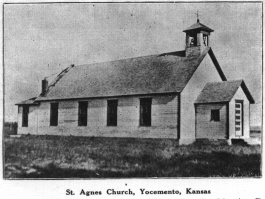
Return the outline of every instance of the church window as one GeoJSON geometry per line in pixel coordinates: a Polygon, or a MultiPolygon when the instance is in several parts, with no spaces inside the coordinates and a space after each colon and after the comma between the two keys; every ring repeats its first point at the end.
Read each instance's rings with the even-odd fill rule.
{"type": "Polygon", "coordinates": [[[58,126],[58,103],[51,103],[50,110],[50,126],[58,126]]]}
{"type": "Polygon", "coordinates": [[[213,109],[215,110],[211,110],[211,121],[220,121],[220,113],[219,109],[213,109]]]}
{"type": "Polygon", "coordinates": [[[141,99],[140,100],[140,126],[151,126],[151,115],[152,99],[150,98],[143,98],[141,99]]]}
{"type": "Polygon", "coordinates": [[[107,103],[107,126],[117,126],[117,114],[118,100],[108,100],[107,103]]]}
{"type": "Polygon", "coordinates": [[[23,106],[22,119],[22,127],[28,127],[28,121],[29,107],[27,106],[23,106]]]}
{"type": "Polygon", "coordinates": [[[78,117],[78,126],[87,126],[87,114],[88,102],[86,101],[81,101],[83,102],[79,102],[78,117]]]}

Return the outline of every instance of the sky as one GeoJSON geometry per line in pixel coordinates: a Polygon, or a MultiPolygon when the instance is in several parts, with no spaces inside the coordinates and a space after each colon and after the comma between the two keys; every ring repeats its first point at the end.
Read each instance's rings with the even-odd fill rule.
{"type": "Polygon", "coordinates": [[[251,106],[251,117],[250,126],[256,126],[261,125],[262,103],[262,3],[217,3],[70,3],[34,4],[4,4],[4,59],[5,121],[17,121],[17,107],[15,103],[40,95],[41,89],[41,80],[46,76],[50,82],[61,70],[73,64],[78,65],[122,59],[182,50],[185,48],[185,36],[183,30],[195,23],[197,19],[196,13],[198,9],[200,22],[214,30],[210,37],[210,45],[222,69],[228,80],[243,79],[255,100],[255,104],[251,106]]]}

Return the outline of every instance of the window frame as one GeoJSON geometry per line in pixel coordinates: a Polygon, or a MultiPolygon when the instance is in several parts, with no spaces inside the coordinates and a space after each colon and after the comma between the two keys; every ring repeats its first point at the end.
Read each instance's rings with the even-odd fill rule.
{"type": "Polygon", "coordinates": [[[219,122],[220,120],[220,109],[211,109],[211,117],[210,121],[219,122]]]}
{"type": "Polygon", "coordinates": [[[59,103],[57,102],[53,103],[50,103],[50,126],[58,126],[58,117],[59,119],[58,115],[59,117],[58,111],[59,113],[59,103]]]}
{"type": "Polygon", "coordinates": [[[107,126],[113,127],[118,126],[118,99],[109,99],[111,100],[107,100],[107,126]]]}
{"type": "Polygon", "coordinates": [[[139,126],[142,127],[151,127],[152,125],[152,98],[148,97],[150,98],[140,98],[140,115],[139,126]],[[145,107],[146,111],[144,113],[144,107],[142,106],[147,106],[145,107]],[[147,117],[149,118],[146,118],[147,117]]]}
{"type": "Polygon", "coordinates": [[[87,117],[88,113],[87,115],[88,109],[88,102],[86,101],[79,101],[78,106],[78,126],[87,126],[87,117]]]}
{"type": "Polygon", "coordinates": [[[29,110],[29,106],[24,105],[23,107],[22,105],[22,127],[28,127],[28,122],[29,110]]]}

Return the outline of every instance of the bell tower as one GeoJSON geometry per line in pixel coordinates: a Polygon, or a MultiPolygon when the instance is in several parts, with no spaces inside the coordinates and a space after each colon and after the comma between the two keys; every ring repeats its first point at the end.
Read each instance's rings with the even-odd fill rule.
{"type": "Polygon", "coordinates": [[[210,46],[210,33],[214,31],[210,28],[200,23],[197,12],[197,23],[196,23],[183,31],[184,32],[186,33],[186,45],[185,49],[186,51],[186,57],[191,56],[197,56],[201,54],[206,47],[210,46]]]}

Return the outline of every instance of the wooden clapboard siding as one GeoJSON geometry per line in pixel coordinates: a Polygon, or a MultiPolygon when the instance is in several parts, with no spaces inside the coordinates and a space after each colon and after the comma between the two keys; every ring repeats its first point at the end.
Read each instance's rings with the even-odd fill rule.
{"type": "Polygon", "coordinates": [[[228,123],[227,112],[227,103],[217,103],[213,104],[200,104],[196,105],[196,138],[202,138],[219,139],[223,139],[227,138],[227,127],[228,123]],[[220,114],[220,121],[211,121],[211,110],[215,110],[213,109],[218,109],[220,114]]]}
{"type": "Polygon", "coordinates": [[[140,108],[140,102],[139,97],[128,97],[126,98],[120,98],[118,102],[118,127],[122,126],[123,127],[134,128],[139,126],[140,108]]]}
{"type": "Polygon", "coordinates": [[[92,128],[90,129],[100,129],[105,127],[107,122],[107,100],[103,99],[98,99],[94,100],[88,100],[88,121],[87,126],[90,127],[92,128]]]}
{"type": "Polygon", "coordinates": [[[175,95],[170,95],[172,96],[158,96],[152,99],[152,125],[153,127],[157,127],[161,126],[171,128],[175,128],[177,127],[178,113],[178,102],[175,95]]]}
{"type": "Polygon", "coordinates": [[[73,126],[77,126],[78,124],[78,102],[70,101],[61,101],[63,102],[59,102],[58,117],[58,126],[64,126],[64,125],[68,127],[73,126]]]}
{"type": "Polygon", "coordinates": [[[210,54],[207,54],[204,59],[201,63],[198,68],[193,75],[184,89],[181,93],[181,105],[180,116],[181,114],[180,121],[180,126],[181,130],[180,131],[181,135],[180,138],[183,139],[195,139],[195,110],[194,103],[199,94],[200,93],[207,82],[218,81],[222,81],[221,77],[216,68],[209,55],[210,54]]]}
{"type": "Polygon", "coordinates": [[[22,127],[22,118],[23,106],[18,106],[18,134],[37,134],[37,106],[29,106],[28,121],[28,127],[22,127]]]}
{"type": "Polygon", "coordinates": [[[177,138],[178,134],[178,94],[162,94],[160,95],[154,95],[123,97],[94,99],[81,100],[88,102],[87,126],[78,126],[78,101],[59,101],[58,120],[58,126],[50,126],[50,102],[41,102],[39,107],[38,114],[39,119],[38,122],[38,130],[39,134],[64,135],[96,136],[115,137],[128,137],[177,138]],[[139,108],[140,106],[140,98],[144,97],[152,98],[152,127],[143,127],[139,126],[140,112],[139,108]],[[107,126],[107,100],[111,100],[114,99],[118,100],[117,119],[117,127],[107,126]]]}

